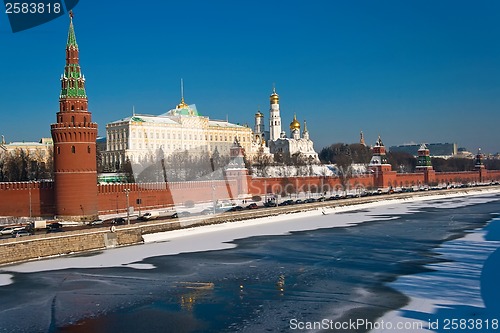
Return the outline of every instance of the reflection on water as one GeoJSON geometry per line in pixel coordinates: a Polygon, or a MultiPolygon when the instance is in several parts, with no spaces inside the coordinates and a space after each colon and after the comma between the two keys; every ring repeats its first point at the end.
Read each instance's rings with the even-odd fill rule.
{"type": "Polygon", "coordinates": [[[180,300],[180,305],[182,310],[192,311],[194,306],[196,302],[196,299],[202,297],[206,297],[213,291],[214,287],[214,283],[210,282],[180,282],[179,286],[186,289],[186,292],[181,295],[180,300]]]}

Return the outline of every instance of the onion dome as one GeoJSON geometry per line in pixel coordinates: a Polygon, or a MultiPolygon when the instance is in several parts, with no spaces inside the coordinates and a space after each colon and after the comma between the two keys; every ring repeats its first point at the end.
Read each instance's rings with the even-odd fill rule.
{"type": "Polygon", "coordinates": [[[260,110],[256,112],[255,117],[258,117],[263,118],[264,116],[260,111],[260,110]]]}
{"type": "Polygon", "coordinates": [[[294,115],[294,119],[293,120],[290,124],[290,129],[291,131],[296,130],[294,129],[300,130],[300,122],[296,119],[296,115],[294,115]]]}
{"type": "Polygon", "coordinates": [[[273,104],[279,104],[279,96],[276,92],[275,88],[273,88],[273,92],[270,96],[270,103],[273,104]]]}

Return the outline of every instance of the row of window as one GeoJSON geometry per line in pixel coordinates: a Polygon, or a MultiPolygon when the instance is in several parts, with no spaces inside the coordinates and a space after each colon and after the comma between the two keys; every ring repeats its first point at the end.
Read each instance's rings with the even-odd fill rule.
{"type": "MultiPolygon", "coordinates": [[[[71,147],[71,153],[75,154],[76,152],[76,148],[73,144],[71,147]]],[[[56,149],[56,153],[59,154],[61,153],[61,150],[59,146],[56,149]]],[[[87,146],[87,153],[91,154],[91,147],[89,146],[87,146]]]]}
{"type": "MultiPolygon", "coordinates": [[[[205,140],[216,141],[232,141],[233,137],[226,135],[211,135],[205,134],[204,136],[205,140]]],[[[188,134],[184,133],[182,137],[185,140],[203,140],[203,134],[188,134]]],[[[166,133],[167,135],[165,137],[165,133],[161,133],[161,139],[181,139],[181,133],[166,133]]],[[[121,138],[126,139],[126,133],[116,132],[117,133],[109,132],[110,141],[121,138]]],[[[144,138],[154,139],[156,136],[156,139],[160,139],[160,133],[155,133],[154,136],[152,132],[148,135],[145,131],[144,138]]],[[[131,135],[132,139],[136,139],[136,132],[132,131],[131,135]]],[[[142,132],[139,131],[137,134],[138,138],[143,138],[142,132]]],[[[242,141],[240,136],[238,136],[238,140],[242,141]]],[[[245,135],[242,140],[246,141],[245,135]]]]}

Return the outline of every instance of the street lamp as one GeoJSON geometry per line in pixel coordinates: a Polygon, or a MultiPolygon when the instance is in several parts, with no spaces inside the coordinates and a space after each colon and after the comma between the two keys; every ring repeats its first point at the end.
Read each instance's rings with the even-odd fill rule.
{"type": "Polygon", "coordinates": [[[33,213],[32,215],[31,204],[31,185],[32,181],[30,180],[28,185],[28,189],[30,198],[30,220],[31,220],[33,213]]]}
{"type": "Polygon", "coordinates": [[[32,218],[32,195],[31,188],[33,181],[30,180],[29,183],[29,215],[31,221],[32,218]]]}
{"type": "Polygon", "coordinates": [[[129,197],[130,189],[126,188],[128,189],[124,189],[124,190],[126,194],[127,201],[127,205],[126,210],[127,208],[127,223],[129,226],[130,222],[130,213],[129,206],[130,208],[129,201],[129,197]]]}
{"type": "Polygon", "coordinates": [[[213,209],[213,213],[214,215],[216,211],[215,196],[215,190],[216,188],[214,184],[212,184],[212,199],[213,209]]]}

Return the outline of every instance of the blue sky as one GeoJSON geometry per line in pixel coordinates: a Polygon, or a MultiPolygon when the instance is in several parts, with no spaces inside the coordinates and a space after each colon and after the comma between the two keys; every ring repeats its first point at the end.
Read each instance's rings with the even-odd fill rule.
{"type": "MultiPolygon", "coordinates": [[[[197,104],[199,112],[212,118],[253,125],[253,115],[259,107],[268,120],[269,98],[274,82],[280,97],[283,122],[287,126],[296,112],[298,120],[306,119],[316,150],[335,142],[357,142],[362,129],[368,143],[374,143],[379,133],[387,146],[413,142],[455,142],[473,151],[480,147],[486,152],[500,152],[500,2],[496,1],[279,1],[234,1],[224,0],[202,1],[108,1],[82,0],[74,9],[74,21],[82,69],[86,77],[90,111],[104,136],[106,123],[131,115],[133,105],[137,113],[160,114],[175,106],[180,100],[180,79],[184,78],[186,102],[197,104]]],[[[0,132],[9,141],[34,141],[50,135],[50,126],[58,110],[59,78],[64,69],[65,48],[69,19],[66,15],[41,26],[15,34],[11,32],[6,15],[0,12],[0,110],[2,117],[0,132]]]]}

